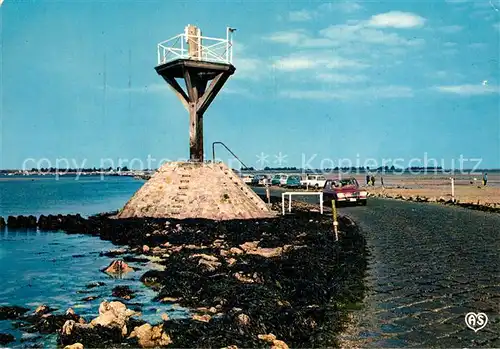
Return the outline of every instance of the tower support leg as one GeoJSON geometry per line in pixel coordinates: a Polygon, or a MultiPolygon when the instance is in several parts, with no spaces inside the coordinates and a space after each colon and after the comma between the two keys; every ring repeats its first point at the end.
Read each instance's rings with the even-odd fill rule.
{"type": "Polygon", "coordinates": [[[191,103],[189,108],[190,120],[190,160],[196,162],[203,162],[204,158],[203,157],[204,150],[203,145],[203,115],[197,112],[197,106],[195,103],[191,103]]]}

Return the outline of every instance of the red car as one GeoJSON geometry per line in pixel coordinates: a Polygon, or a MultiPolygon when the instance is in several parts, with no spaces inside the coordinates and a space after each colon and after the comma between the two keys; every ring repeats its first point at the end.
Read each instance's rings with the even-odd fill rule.
{"type": "Polygon", "coordinates": [[[333,200],[340,202],[359,203],[363,205],[367,205],[367,191],[361,190],[357,181],[353,176],[349,178],[341,179],[328,179],[325,184],[323,190],[323,194],[324,202],[329,203],[333,200]]]}

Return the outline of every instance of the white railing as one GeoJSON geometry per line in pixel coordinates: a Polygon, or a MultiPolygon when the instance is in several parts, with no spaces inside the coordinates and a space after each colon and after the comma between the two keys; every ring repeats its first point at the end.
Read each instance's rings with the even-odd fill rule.
{"type": "Polygon", "coordinates": [[[157,51],[158,65],[164,64],[170,61],[178,59],[189,59],[228,64],[232,64],[232,42],[231,33],[235,30],[228,27],[226,33],[226,39],[207,37],[195,35],[189,35],[186,33],[180,34],[158,44],[157,47],[157,51]],[[198,43],[198,52],[193,56],[189,56],[189,51],[188,42],[198,43]]]}
{"type": "Polygon", "coordinates": [[[283,193],[282,194],[282,215],[285,215],[285,196],[288,196],[288,212],[291,212],[292,206],[292,195],[300,196],[315,195],[319,196],[320,206],[320,213],[323,214],[323,209],[324,197],[323,192],[285,192],[283,193]]]}

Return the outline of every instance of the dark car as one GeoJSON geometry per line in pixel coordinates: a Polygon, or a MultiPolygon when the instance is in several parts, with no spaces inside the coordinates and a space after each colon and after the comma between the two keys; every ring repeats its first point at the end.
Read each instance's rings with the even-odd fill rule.
{"type": "Polygon", "coordinates": [[[333,199],[337,202],[353,203],[365,205],[367,204],[367,191],[361,190],[358,181],[353,177],[342,179],[328,179],[325,183],[323,190],[323,198],[326,203],[331,203],[333,199]]]}

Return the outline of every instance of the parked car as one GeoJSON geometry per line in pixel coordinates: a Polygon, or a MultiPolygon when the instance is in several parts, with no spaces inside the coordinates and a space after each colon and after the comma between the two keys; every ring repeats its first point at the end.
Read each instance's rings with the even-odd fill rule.
{"type": "Polygon", "coordinates": [[[242,175],[242,177],[241,177],[244,182],[245,183],[247,184],[251,184],[252,180],[254,177],[254,175],[242,175]]]}
{"type": "Polygon", "coordinates": [[[268,185],[270,186],[271,185],[272,177],[271,175],[264,175],[264,177],[260,180],[259,181],[259,185],[265,186],[268,185]]]}
{"type": "Polygon", "coordinates": [[[281,175],[280,180],[280,181],[279,185],[282,186],[286,186],[287,180],[289,176],[290,175],[283,175],[285,174],[281,175]]]}
{"type": "Polygon", "coordinates": [[[326,182],[326,180],[325,176],[321,175],[307,175],[306,179],[305,180],[301,180],[301,184],[302,186],[307,188],[308,187],[316,189],[323,188],[326,182]]]}
{"type": "Polygon", "coordinates": [[[271,185],[280,185],[281,181],[281,176],[283,175],[279,174],[277,174],[273,176],[271,181],[271,185]]]}
{"type": "Polygon", "coordinates": [[[297,175],[291,175],[287,178],[285,186],[288,188],[300,188],[301,186],[301,177],[297,175]]]}
{"type": "Polygon", "coordinates": [[[251,185],[256,186],[264,186],[269,182],[270,185],[270,180],[269,176],[263,174],[259,174],[257,175],[256,175],[252,178],[251,185]]]}
{"type": "Polygon", "coordinates": [[[359,183],[357,181],[354,177],[343,179],[331,179],[327,180],[323,189],[323,197],[325,203],[331,203],[333,199],[337,202],[347,202],[358,203],[363,205],[367,205],[367,191],[360,189],[359,183]]]}

